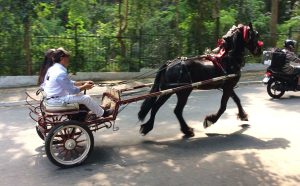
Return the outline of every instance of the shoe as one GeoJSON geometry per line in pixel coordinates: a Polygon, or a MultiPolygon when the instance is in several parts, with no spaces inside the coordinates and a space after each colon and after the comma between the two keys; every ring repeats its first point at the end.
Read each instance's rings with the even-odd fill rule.
{"type": "Polygon", "coordinates": [[[107,117],[113,114],[114,113],[114,109],[107,109],[105,110],[104,111],[104,112],[102,116],[103,117],[107,117]]]}
{"type": "Polygon", "coordinates": [[[98,119],[97,115],[93,113],[90,111],[89,111],[86,116],[85,121],[90,121],[98,119]]]}
{"type": "Polygon", "coordinates": [[[296,90],[300,90],[300,85],[297,85],[296,90]]]}

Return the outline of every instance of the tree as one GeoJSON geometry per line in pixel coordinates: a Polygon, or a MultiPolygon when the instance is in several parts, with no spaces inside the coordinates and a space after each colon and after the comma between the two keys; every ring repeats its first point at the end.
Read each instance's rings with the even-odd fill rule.
{"type": "MultiPolygon", "coordinates": [[[[31,47],[31,28],[32,18],[34,15],[33,0],[29,0],[25,1],[18,0],[12,1],[12,2],[8,0],[9,1],[1,1],[1,8],[3,9],[2,14],[12,16],[14,16],[9,18],[5,17],[2,17],[2,19],[10,19],[10,23],[7,28],[3,28],[6,30],[15,30],[18,32],[10,32],[12,33],[7,32],[6,36],[11,37],[16,37],[16,35],[22,35],[23,37],[23,41],[21,41],[20,45],[23,46],[22,51],[18,51],[18,47],[15,47],[14,51],[23,52],[25,56],[23,56],[26,66],[26,74],[28,75],[32,75],[32,70],[31,47]],[[17,25],[22,24],[21,28],[17,25]]],[[[9,71],[15,71],[15,66],[13,66],[12,69],[7,70],[9,71]]],[[[10,62],[15,61],[19,59],[14,58],[16,59],[6,58],[13,60],[10,62]]],[[[19,52],[19,56],[17,57],[21,57],[21,55],[19,52]]],[[[18,73],[20,72],[16,72],[14,73],[18,73]]],[[[15,57],[17,56],[16,54],[15,57]]]]}
{"type": "MultiPolygon", "coordinates": [[[[232,25],[240,23],[247,24],[251,22],[263,37],[270,39],[270,31],[272,35],[271,41],[281,41],[286,35],[276,37],[277,32],[286,33],[290,30],[299,28],[299,0],[293,0],[221,0],[205,1],[197,0],[86,0],[25,0],[0,0],[0,43],[0,74],[22,74],[25,70],[27,75],[36,73],[41,62],[45,50],[62,46],[72,51],[73,59],[70,67],[71,71],[102,71],[111,70],[115,71],[132,70],[137,70],[141,67],[154,66],[181,55],[189,56],[201,54],[208,47],[215,47],[217,39],[227,32],[232,25]]],[[[290,36],[296,39],[300,38],[295,32],[290,32],[290,36]]]]}
{"type": "Polygon", "coordinates": [[[278,16],[278,12],[279,0],[272,0],[271,16],[270,29],[270,43],[273,47],[274,46],[276,45],[276,41],[277,37],[276,39],[277,28],[278,16]]]}
{"type": "Polygon", "coordinates": [[[122,57],[126,57],[126,46],[124,42],[122,37],[126,30],[128,25],[128,8],[129,10],[128,4],[129,6],[128,0],[124,0],[124,14],[122,11],[122,0],[119,0],[119,7],[118,12],[119,22],[119,26],[118,31],[116,36],[120,45],[120,49],[121,55],[122,57]]]}
{"type": "MultiPolygon", "coordinates": [[[[31,75],[33,74],[32,67],[31,48],[31,25],[33,13],[33,6],[32,1],[26,1],[26,3],[19,7],[23,7],[23,9],[21,9],[21,13],[24,14],[23,22],[24,36],[24,41],[23,45],[25,58],[25,61],[27,65],[27,75],[31,75]]],[[[24,4],[24,1],[20,1],[23,2],[24,4]]]]}

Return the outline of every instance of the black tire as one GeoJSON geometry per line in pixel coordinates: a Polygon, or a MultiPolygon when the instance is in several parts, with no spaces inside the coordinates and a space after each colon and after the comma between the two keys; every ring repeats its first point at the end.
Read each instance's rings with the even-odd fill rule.
{"type": "Polygon", "coordinates": [[[44,135],[42,133],[36,125],[35,129],[36,127],[36,131],[39,137],[44,141],[45,139],[44,135]]]}
{"type": "Polygon", "coordinates": [[[92,151],[94,146],[94,138],[92,133],[88,127],[84,125],[77,121],[70,120],[60,124],[56,125],[51,129],[46,137],[45,144],[45,149],[48,159],[54,164],[62,168],[68,168],[80,165],[88,158],[92,151]]]}
{"type": "Polygon", "coordinates": [[[273,98],[279,99],[280,98],[284,95],[285,91],[286,90],[279,90],[275,89],[276,87],[277,85],[277,87],[281,85],[282,83],[283,82],[274,79],[270,79],[267,85],[267,91],[270,97],[271,96],[273,98]]]}

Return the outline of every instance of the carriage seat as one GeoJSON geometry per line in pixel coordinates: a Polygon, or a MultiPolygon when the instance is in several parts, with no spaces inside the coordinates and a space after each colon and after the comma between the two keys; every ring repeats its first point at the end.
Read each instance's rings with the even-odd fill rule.
{"type": "Polygon", "coordinates": [[[45,108],[45,111],[51,113],[55,113],[70,112],[74,112],[79,111],[79,104],[77,103],[48,103],[46,99],[45,101],[44,99],[43,104],[45,108]]]}

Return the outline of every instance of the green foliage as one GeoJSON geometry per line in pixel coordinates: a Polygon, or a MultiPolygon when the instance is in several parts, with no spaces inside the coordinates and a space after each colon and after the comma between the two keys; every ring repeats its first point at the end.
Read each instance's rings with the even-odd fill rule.
{"type": "Polygon", "coordinates": [[[235,23],[238,15],[238,11],[234,9],[231,8],[226,10],[221,10],[220,14],[221,30],[222,33],[226,33],[235,23]]]}
{"type": "MultiPolygon", "coordinates": [[[[33,72],[37,73],[42,62],[44,52],[49,48],[63,47],[72,51],[72,60],[70,70],[74,72],[83,71],[136,71],[144,67],[156,67],[170,59],[180,56],[190,56],[202,54],[207,47],[211,48],[215,47],[217,38],[225,34],[232,25],[240,23],[247,24],[251,21],[256,29],[267,39],[269,33],[270,11],[270,1],[262,0],[214,0],[210,1],[190,0],[128,0],[128,10],[125,4],[125,0],[120,1],[102,0],[44,0],[40,1],[34,0],[0,0],[0,43],[0,75],[15,75],[24,74],[27,65],[24,58],[26,51],[30,50],[30,56],[33,72]],[[25,24],[29,24],[30,48],[25,48],[25,24]],[[126,28],[121,32],[119,31],[125,24],[126,28]],[[119,38],[115,37],[121,33],[119,38]]],[[[282,0],[280,6],[278,31],[282,34],[278,38],[278,47],[282,42],[289,34],[293,38],[300,41],[300,34],[292,30],[299,30],[300,8],[296,1],[282,0]]],[[[256,57],[248,61],[257,61],[256,57]]]]}

